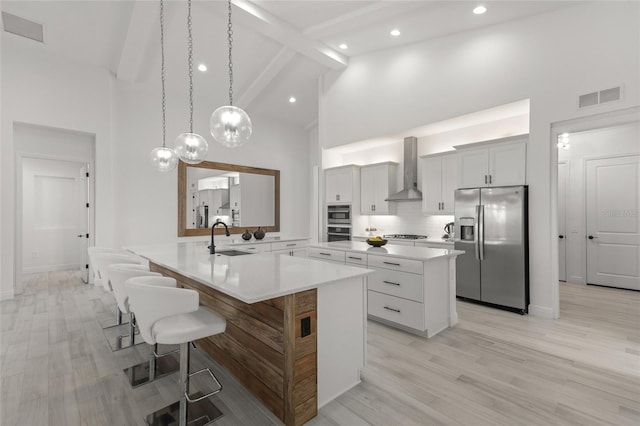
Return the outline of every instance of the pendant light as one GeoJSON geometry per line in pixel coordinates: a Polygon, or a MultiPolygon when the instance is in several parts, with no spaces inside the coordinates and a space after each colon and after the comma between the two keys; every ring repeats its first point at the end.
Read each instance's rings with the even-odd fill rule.
{"type": "Polygon", "coordinates": [[[229,148],[234,148],[243,145],[250,137],[252,133],[252,124],[250,119],[246,112],[240,108],[233,105],[233,74],[232,51],[233,34],[232,23],[232,11],[231,0],[228,0],[228,27],[229,73],[229,105],[217,108],[210,117],[210,129],[211,133],[216,140],[223,145],[229,148]]]}
{"type": "Polygon", "coordinates": [[[201,162],[206,158],[208,150],[208,144],[202,136],[193,132],[193,48],[192,29],[191,6],[191,0],[187,0],[188,8],[187,20],[188,38],[188,65],[189,87],[189,97],[190,129],[188,133],[182,133],[176,138],[175,145],[175,149],[181,160],[186,163],[191,164],[196,164],[201,162]]]}
{"type": "Polygon", "coordinates": [[[161,73],[162,95],[162,129],[163,145],[152,150],[151,155],[152,164],[159,172],[168,172],[173,170],[177,167],[178,161],[178,154],[171,148],[166,148],[166,109],[165,86],[165,72],[164,49],[164,13],[163,0],[160,0],[160,36],[161,58],[161,73]]]}

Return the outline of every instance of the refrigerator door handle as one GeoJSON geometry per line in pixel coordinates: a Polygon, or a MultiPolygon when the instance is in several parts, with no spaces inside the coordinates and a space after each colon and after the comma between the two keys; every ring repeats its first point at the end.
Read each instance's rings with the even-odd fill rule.
{"type": "Polygon", "coordinates": [[[478,224],[480,206],[476,204],[475,208],[474,239],[475,256],[476,260],[482,260],[480,259],[479,238],[479,222],[478,224]]]}
{"type": "Polygon", "coordinates": [[[478,212],[478,242],[479,260],[484,260],[484,205],[477,206],[478,212]]]}

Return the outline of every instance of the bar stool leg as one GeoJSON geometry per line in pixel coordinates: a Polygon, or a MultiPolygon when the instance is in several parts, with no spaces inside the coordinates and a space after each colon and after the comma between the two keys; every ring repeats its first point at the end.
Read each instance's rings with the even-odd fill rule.
{"type": "Polygon", "coordinates": [[[188,408],[186,396],[189,394],[189,382],[190,360],[190,347],[189,342],[180,344],[180,382],[181,390],[179,416],[179,426],[187,426],[187,412],[188,408]]]}

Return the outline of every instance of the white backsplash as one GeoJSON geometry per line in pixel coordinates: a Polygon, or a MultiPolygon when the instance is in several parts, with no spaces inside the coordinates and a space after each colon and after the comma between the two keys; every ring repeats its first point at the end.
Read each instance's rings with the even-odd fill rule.
{"type": "Polygon", "coordinates": [[[353,236],[368,236],[369,234],[364,228],[374,228],[377,230],[372,232],[373,235],[394,234],[409,234],[426,235],[431,238],[441,238],[444,233],[444,226],[448,223],[454,221],[454,216],[450,215],[425,215],[422,211],[422,205],[420,201],[414,202],[398,202],[396,206],[397,210],[395,215],[383,216],[360,216],[354,223],[353,236]]]}

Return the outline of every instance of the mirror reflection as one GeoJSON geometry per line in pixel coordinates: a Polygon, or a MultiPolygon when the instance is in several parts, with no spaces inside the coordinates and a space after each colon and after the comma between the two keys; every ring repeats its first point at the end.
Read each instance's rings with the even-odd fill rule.
{"type": "Polygon", "coordinates": [[[279,171],[220,163],[204,162],[196,165],[180,164],[179,175],[179,236],[205,235],[214,223],[219,220],[227,224],[233,233],[240,233],[247,229],[252,231],[259,226],[268,231],[279,231],[279,171]]]}

